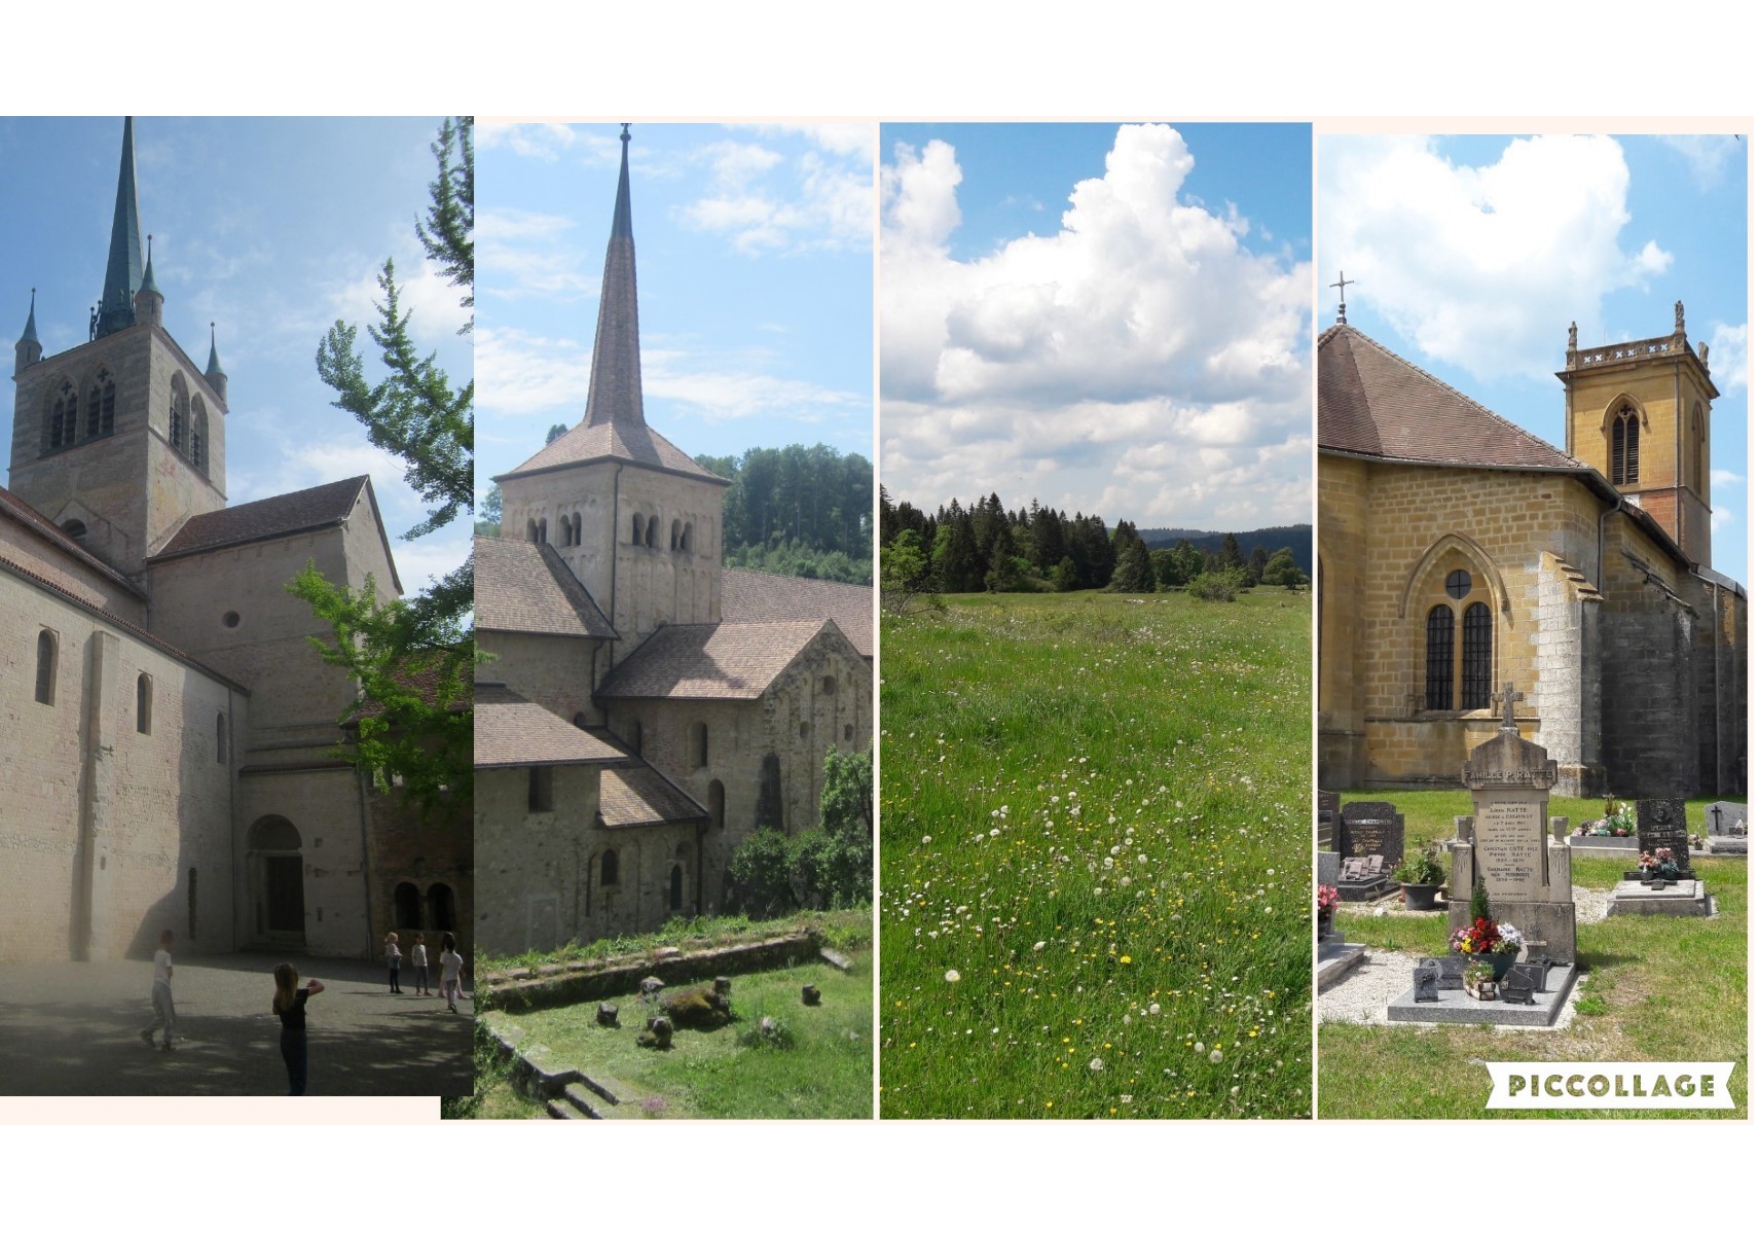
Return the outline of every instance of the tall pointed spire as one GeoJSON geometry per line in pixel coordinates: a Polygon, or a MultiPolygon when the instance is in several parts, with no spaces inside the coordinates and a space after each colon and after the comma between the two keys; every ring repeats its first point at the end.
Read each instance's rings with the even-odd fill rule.
{"type": "Polygon", "coordinates": [[[94,337],[100,337],[134,325],[134,296],[142,281],[142,251],[136,183],[132,117],[127,117],[124,124],[123,146],[103,294],[94,322],[94,337]]]}
{"type": "Polygon", "coordinates": [[[34,312],[34,306],[36,290],[33,286],[31,293],[30,309],[25,327],[18,343],[39,343],[34,312]]]}
{"type": "Polygon", "coordinates": [[[628,169],[629,126],[623,125],[620,173],[611,234],[604,267],[585,426],[612,424],[644,427],[639,345],[637,290],[628,169]]]}

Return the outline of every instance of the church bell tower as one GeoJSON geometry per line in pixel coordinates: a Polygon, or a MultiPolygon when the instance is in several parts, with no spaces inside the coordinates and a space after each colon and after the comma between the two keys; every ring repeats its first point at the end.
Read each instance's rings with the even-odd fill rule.
{"type": "Polygon", "coordinates": [[[1557,373],[1567,392],[1566,452],[1600,472],[1626,499],[1653,517],[1690,559],[1702,566],[1710,567],[1710,404],[1719,394],[1709,374],[1709,346],[1694,347],[1687,339],[1683,304],[1677,301],[1672,334],[1592,348],[1578,348],[1576,324],[1571,326],[1564,370],[1557,373]]]}
{"type": "Polygon", "coordinates": [[[190,516],[225,507],[225,382],[214,345],[206,371],[194,363],[163,326],[164,299],[155,281],[149,237],[143,247],[136,187],[133,122],[124,121],[121,157],[104,283],[98,303],[90,310],[87,341],[48,355],[38,337],[36,290],[24,332],[15,347],[15,402],[9,488],[98,558],[127,575],[141,577],[147,560],[190,516]]]}

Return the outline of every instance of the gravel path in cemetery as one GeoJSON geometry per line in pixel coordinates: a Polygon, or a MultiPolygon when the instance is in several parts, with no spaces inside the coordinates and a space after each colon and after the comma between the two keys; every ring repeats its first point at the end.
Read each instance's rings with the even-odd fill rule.
{"type": "MultiPolygon", "coordinates": [[[[1387,1005],[1412,986],[1412,970],[1424,954],[1370,949],[1366,960],[1346,974],[1339,982],[1322,990],[1318,997],[1318,1021],[1374,1025],[1385,1025],[1387,1005]]],[[[1607,916],[1608,893],[1574,886],[1573,893],[1578,924],[1602,922],[1607,916]]],[[[1434,916],[1427,914],[1410,914],[1400,907],[1398,894],[1374,903],[1374,916],[1404,918],[1434,916]]],[[[1577,992],[1575,987],[1551,1029],[1568,1028],[1574,1013],[1577,992]]],[[[1501,1027],[1505,1032],[1525,1032],[1527,1027],[1501,1027]]]]}

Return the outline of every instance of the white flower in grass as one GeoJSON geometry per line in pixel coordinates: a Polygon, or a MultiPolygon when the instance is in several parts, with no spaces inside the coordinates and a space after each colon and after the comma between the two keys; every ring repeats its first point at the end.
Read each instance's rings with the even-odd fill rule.
{"type": "Polygon", "coordinates": [[[947,983],[958,983],[961,979],[960,972],[954,969],[946,970],[944,978],[947,983]]]}
{"type": "Polygon", "coordinates": [[[1160,1015],[1161,1010],[1159,1004],[1154,1003],[1149,1006],[1149,1013],[1154,1016],[1160,1015]]]}
{"type": "Polygon", "coordinates": [[[1215,1065],[1222,1063],[1224,1057],[1221,1050],[1215,1049],[1208,1055],[1208,1060],[1215,1065]]]}
{"type": "Polygon", "coordinates": [[[1038,941],[1033,946],[1033,951],[1040,952],[1046,947],[1046,941],[1038,941]]]}
{"type": "Polygon", "coordinates": [[[1097,1057],[1092,1059],[1089,1064],[1090,1071],[1095,1072],[1100,1072],[1104,1069],[1104,1064],[1101,1058],[1097,1057]]]}

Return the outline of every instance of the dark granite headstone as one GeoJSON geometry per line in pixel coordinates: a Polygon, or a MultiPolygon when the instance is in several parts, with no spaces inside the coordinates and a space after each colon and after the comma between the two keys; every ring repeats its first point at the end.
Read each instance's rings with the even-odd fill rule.
{"type": "Polygon", "coordinates": [[[1438,1002],[1440,998],[1438,982],[1439,970],[1435,965],[1426,965],[1422,964],[1414,968],[1414,1002],[1438,1002]]]}
{"type": "Polygon", "coordinates": [[[1654,855],[1659,847],[1671,849],[1679,878],[1693,878],[1690,863],[1685,800],[1679,798],[1639,799],[1637,815],[1639,848],[1654,855]]]}
{"type": "Polygon", "coordinates": [[[1337,793],[1318,790],[1317,805],[1317,828],[1318,848],[1331,851],[1334,843],[1336,828],[1339,816],[1340,797],[1337,793]]]}
{"type": "Polygon", "coordinates": [[[1462,990],[1464,986],[1464,975],[1467,961],[1460,955],[1452,954],[1435,960],[1439,970],[1438,986],[1440,990],[1462,990]]]}
{"type": "Polygon", "coordinates": [[[1344,858],[1380,855],[1389,871],[1401,862],[1404,851],[1404,818],[1390,802],[1354,802],[1343,806],[1340,815],[1338,850],[1344,858]]]}
{"type": "Polygon", "coordinates": [[[1528,964],[1513,964],[1500,984],[1500,998],[1505,1003],[1533,1005],[1535,993],[1542,988],[1544,971],[1536,966],[1528,964]]]}

